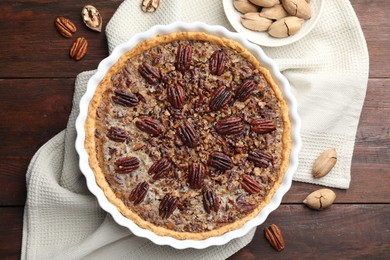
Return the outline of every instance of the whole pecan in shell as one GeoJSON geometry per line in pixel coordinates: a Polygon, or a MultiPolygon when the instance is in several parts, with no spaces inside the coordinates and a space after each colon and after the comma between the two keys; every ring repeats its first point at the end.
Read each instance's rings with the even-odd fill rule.
{"type": "Polygon", "coordinates": [[[114,163],[116,167],[115,172],[121,174],[126,174],[130,173],[135,170],[139,168],[140,164],[140,162],[138,158],[133,156],[129,156],[127,157],[123,157],[119,159],[114,163]]]}
{"type": "Polygon", "coordinates": [[[142,131],[147,133],[155,137],[159,135],[162,131],[161,126],[159,121],[152,118],[148,116],[139,116],[137,121],[135,123],[136,127],[142,131]]]}
{"type": "Polygon", "coordinates": [[[210,72],[211,74],[219,76],[222,75],[225,69],[225,65],[227,60],[227,57],[225,52],[221,50],[217,50],[211,55],[210,60],[209,66],[210,72]]]}
{"type": "Polygon", "coordinates": [[[260,118],[256,118],[251,120],[251,130],[254,132],[261,134],[268,133],[273,131],[276,130],[276,127],[273,121],[268,119],[260,118]]]}
{"type": "Polygon", "coordinates": [[[241,118],[237,117],[227,117],[217,122],[217,123],[215,126],[216,131],[220,134],[223,135],[229,135],[241,133],[244,130],[245,126],[242,122],[241,118]]]}
{"type": "Polygon", "coordinates": [[[279,228],[274,224],[273,224],[270,226],[265,228],[264,230],[264,234],[267,240],[272,247],[279,252],[283,250],[285,246],[285,244],[283,236],[279,228]]]}
{"type": "Polygon", "coordinates": [[[176,67],[179,71],[183,72],[189,69],[190,67],[192,56],[192,48],[189,44],[185,45],[180,44],[178,47],[176,58],[176,67]]]}
{"type": "Polygon", "coordinates": [[[81,60],[86,54],[87,52],[88,47],[88,43],[86,39],[83,37],[78,37],[73,43],[70,50],[70,56],[77,61],[81,60]]]}
{"type": "Polygon", "coordinates": [[[114,92],[114,96],[112,96],[112,99],[114,103],[124,106],[128,107],[132,107],[138,105],[139,101],[138,97],[134,94],[123,90],[115,90],[114,92]]]}
{"type": "Polygon", "coordinates": [[[72,37],[72,33],[74,33],[78,30],[77,29],[73,22],[68,19],[64,17],[57,17],[55,20],[55,26],[59,33],[63,36],[67,38],[71,38],[72,37]]]}
{"type": "Polygon", "coordinates": [[[255,149],[248,154],[248,160],[252,161],[257,167],[262,167],[266,168],[269,167],[273,159],[272,155],[268,152],[263,150],[255,149]]]}
{"type": "Polygon", "coordinates": [[[110,140],[117,142],[122,142],[126,141],[127,137],[128,137],[126,131],[124,129],[117,127],[110,127],[108,131],[107,136],[110,140]]]}
{"type": "Polygon", "coordinates": [[[239,181],[239,182],[243,188],[244,189],[248,192],[252,194],[254,194],[258,193],[262,190],[262,186],[254,179],[250,176],[246,174],[244,174],[243,177],[243,179],[239,181]]]}
{"type": "Polygon", "coordinates": [[[219,208],[219,200],[215,192],[211,190],[208,188],[204,188],[203,191],[203,205],[205,210],[209,215],[211,212],[211,210],[218,212],[219,208]]]}
{"type": "Polygon", "coordinates": [[[230,101],[232,97],[232,93],[230,89],[225,86],[222,86],[215,90],[211,96],[210,102],[209,103],[209,107],[211,111],[216,111],[220,109],[224,106],[230,101]]]}
{"type": "Polygon", "coordinates": [[[162,178],[168,174],[171,169],[172,165],[170,161],[169,160],[165,158],[161,158],[161,159],[157,161],[149,168],[148,173],[152,175],[154,180],[158,180],[158,179],[162,178]]]}
{"type": "Polygon", "coordinates": [[[193,125],[189,122],[188,121],[184,121],[183,124],[180,125],[178,129],[178,135],[185,145],[192,148],[193,147],[194,147],[198,144],[199,140],[199,135],[196,130],[195,130],[193,125]]]}
{"type": "Polygon", "coordinates": [[[140,64],[138,68],[138,71],[140,74],[148,83],[153,85],[159,83],[161,76],[159,69],[149,64],[144,62],[145,63],[140,64]]]}
{"type": "Polygon", "coordinates": [[[146,181],[139,183],[131,192],[129,196],[129,201],[134,201],[134,205],[136,205],[142,202],[144,199],[148,191],[149,185],[146,181]]]}
{"type": "Polygon", "coordinates": [[[235,95],[236,99],[242,102],[243,102],[248,99],[251,94],[255,89],[256,87],[256,83],[252,80],[245,80],[239,85],[235,91],[235,95]]]}
{"type": "Polygon", "coordinates": [[[188,181],[190,188],[195,189],[199,189],[203,187],[204,183],[204,179],[206,174],[206,170],[204,165],[201,163],[193,163],[189,166],[188,181]]]}
{"type": "Polygon", "coordinates": [[[232,169],[233,165],[231,158],[225,154],[221,152],[214,152],[210,154],[208,160],[208,165],[217,169],[218,170],[223,170],[223,171],[227,170],[232,169]]]}
{"type": "Polygon", "coordinates": [[[163,219],[167,219],[175,210],[178,206],[179,205],[179,201],[178,198],[175,197],[168,193],[169,194],[166,194],[160,203],[159,208],[159,216],[163,218],[163,219]]]}
{"type": "Polygon", "coordinates": [[[168,100],[173,107],[177,109],[179,109],[183,107],[184,103],[184,91],[180,84],[175,84],[170,86],[167,89],[167,96],[168,100]]]}

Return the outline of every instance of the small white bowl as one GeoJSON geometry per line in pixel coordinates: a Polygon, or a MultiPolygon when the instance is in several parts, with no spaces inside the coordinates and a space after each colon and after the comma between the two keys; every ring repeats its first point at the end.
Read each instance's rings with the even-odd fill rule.
{"type": "Polygon", "coordinates": [[[193,248],[202,249],[212,246],[219,245],[223,245],[236,238],[244,236],[253,228],[263,223],[269,214],[279,206],[284,195],[290,189],[293,174],[296,170],[298,165],[298,153],[301,145],[301,141],[299,133],[300,129],[300,121],[297,111],[297,103],[290,90],[289,84],[287,80],[280,72],[275,62],[268,58],[260,47],[251,43],[237,33],[233,33],[220,26],[211,26],[200,22],[190,23],[177,22],[167,25],[160,25],[152,27],[148,31],[134,35],[129,41],[116,47],[109,57],[100,62],[96,73],[92,76],[88,82],[86,92],[80,100],[80,112],[76,122],[77,139],[76,140],[76,149],[79,155],[79,164],[81,171],[85,176],[89,190],[95,195],[101,208],[112,215],[113,219],[120,225],[129,228],[130,231],[137,236],[146,238],[159,245],[168,245],[177,249],[193,248]],[[141,228],[132,221],[121,214],[115,206],[108,201],[101,188],[97,185],[94,174],[88,163],[88,155],[84,147],[85,137],[84,124],[86,120],[87,116],[88,107],[97,87],[112,65],[114,65],[121,56],[139,43],[154,36],[173,33],[180,31],[190,31],[203,32],[228,38],[237,41],[247,49],[260,61],[262,65],[268,69],[283,93],[289,108],[290,119],[292,124],[292,138],[293,142],[289,167],[279,188],[274,195],[269,204],[262,209],[259,214],[240,228],[226,233],[217,237],[213,237],[203,240],[180,240],[170,237],[162,237],[148,230],[141,228]]]}
{"type": "Polygon", "coordinates": [[[305,21],[302,27],[295,35],[284,38],[275,38],[271,36],[266,32],[258,32],[250,30],[246,28],[242,25],[240,20],[243,14],[237,11],[233,5],[234,0],[223,0],[223,5],[225,14],[233,28],[239,33],[252,42],[262,46],[269,47],[275,47],[287,45],[297,41],[307,35],[314,27],[318,21],[324,5],[325,0],[311,0],[310,2],[311,12],[312,14],[310,19],[305,21]]]}

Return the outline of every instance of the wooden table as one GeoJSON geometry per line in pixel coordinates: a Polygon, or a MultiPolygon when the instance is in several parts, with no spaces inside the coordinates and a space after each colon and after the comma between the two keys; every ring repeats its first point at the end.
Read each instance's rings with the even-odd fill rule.
{"type": "MultiPolygon", "coordinates": [[[[70,111],[75,78],[79,72],[95,69],[99,61],[108,55],[105,34],[92,32],[83,25],[79,14],[84,4],[80,1],[14,1],[2,0],[0,4],[0,183],[0,259],[16,259],[20,257],[21,248],[23,209],[26,198],[25,175],[29,161],[38,148],[65,127],[70,111]],[[53,23],[56,16],[66,16],[75,22],[78,29],[77,36],[85,36],[89,42],[89,53],[80,63],[70,60],[68,53],[72,40],[61,37],[54,28],[53,23]]],[[[390,257],[390,63],[389,55],[390,51],[390,5],[388,0],[351,0],[352,4],[361,23],[368,45],[370,56],[370,70],[368,88],[356,138],[352,167],[352,182],[349,190],[336,190],[337,196],[336,204],[322,212],[310,210],[301,203],[303,199],[318,186],[294,182],[291,189],[284,198],[281,206],[271,214],[265,223],[258,229],[254,239],[249,245],[234,255],[231,259],[282,258],[292,257],[345,258],[355,257],[366,258],[383,258],[390,257]],[[273,250],[266,242],[262,233],[263,227],[275,222],[283,231],[286,243],[286,249],[279,253],[273,250]]],[[[106,23],[122,1],[116,0],[96,0],[92,2],[101,12],[106,23]]]]}

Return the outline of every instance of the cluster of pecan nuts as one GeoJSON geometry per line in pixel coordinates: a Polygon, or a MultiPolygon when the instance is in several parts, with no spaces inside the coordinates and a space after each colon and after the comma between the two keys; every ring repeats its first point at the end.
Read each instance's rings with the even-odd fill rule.
{"type": "MultiPolygon", "coordinates": [[[[187,182],[190,188],[196,190],[201,189],[203,196],[203,207],[208,214],[212,211],[218,212],[219,207],[219,199],[215,192],[204,184],[207,168],[202,162],[194,162],[188,166],[187,182]]],[[[213,112],[220,110],[230,102],[236,100],[244,102],[248,99],[257,86],[255,81],[248,79],[240,84],[234,91],[226,86],[222,86],[213,91],[208,104],[209,110],[213,112]]],[[[229,116],[219,120],[214,127],[216,132],[222,136],[240,134],[248,123],[239,117],[229,116]]],[[[181,122],[177,129],[177,135],[184,145],[190,148],[198,147],[200,136],[195,126],[184,118],[180,118],[181,122]]],[[[163,134],[163,128],[160,121],[148,115],[141,115],[134,119],[135,125],[139,130],[148,134],[153,137],[157,137],[163,134]]],[[[220,172],[224,172],[233,168],[233,161],[226,153],[212,150],[208,155],[207,166],[220,172]]],[[[190,67],[193,51],[190,44],[179,44],[177,48],[175,66],[178,71],[187,71],[190,67]]],[[[184,107],[186,93],[180,83],[167,86],[166,99],[176,110],[184,107]]],[[[163,157],[152,164],[148,171],[154,181],[167,177],[173,166],[169,159],[163,157]]],[[[144,61],[138,66],[138,71],[148,84],[157,85],[163,80],[159,69],[144,61]]],[[[210,56],[209,63],[210,73],[218,76],[224,73],[227,61],[227,54],[222,50],[217,50],[210,56]]],[[[123,90],[115,90],[111,100],[116,104],[127,107],[137,106],[139,102],[137,95],[123,90]]],[[[180,204],[179,199],[168,192],[160,203],[159,214],[162,218],[168,218],[180,204]]],[[[254,163],[256,167],[268,167],[272,162],[272,155],[265,150],[253,149],[248,153],[248,160],[254,163]]],[[[269,133],[277,128],[272,120],[256,118],[249,121],[249,128],[256,133],[269,133]]],[[[129,173],[139,168],[139,161],[134,157],[119,158],[115,164],[117,174],[129,173]]],[[[245,173],[239,182],[244,190],[251,194],[259,193],[264,187],[249,175],[245,173]]],[[[149,186],[145,184],[138,184],[131,192],[129,200],[137,204],[141,203],[144,199],[149,186]]],[[[123,129],[112,127],[108,130],[107,137],[116,142],[124,142],[129,134],[123,129]]]]}
{"type": "MultiPolygon", "coordinates": [[[[94,7],[90,5],[87,5],[83,7],[81,14],[85,25],[89,28],[95,31],[101,32],[102,24],[102,18],[98,10],[94,7]]],[[[77,61],[81,60],[87,53],[88,49],[88,41],[83,37],[78,37],[72,44],[69,53],[70,57],[77,61]]],[[[57,30],[60,34],[66,38],[71,38],[75,32],[76,33],[77,29],[74,23],[70,20],[64,17],[57,17],[54,23],[57,30]]]]}

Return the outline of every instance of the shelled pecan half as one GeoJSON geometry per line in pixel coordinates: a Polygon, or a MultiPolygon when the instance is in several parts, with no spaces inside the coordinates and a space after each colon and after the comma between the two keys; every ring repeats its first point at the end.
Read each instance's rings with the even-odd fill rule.
{"type": "Polygon", "coordinates": [[[129,201],[134,201],[134,205],[140,204],[144,199],[147,193],[149,188],[149,185],[146,181],[139,183],[131,192],[129,196],[129,201]]]}

